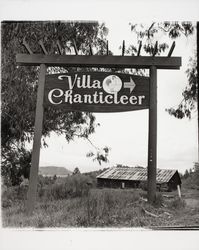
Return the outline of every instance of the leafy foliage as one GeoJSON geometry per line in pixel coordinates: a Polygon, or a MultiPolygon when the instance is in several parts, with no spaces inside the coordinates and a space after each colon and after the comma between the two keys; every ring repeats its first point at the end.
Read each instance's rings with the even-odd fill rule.
{"type": "Polygon", "coordinates": [[[73,175],[80,174],[80,171],[78,167],[76,167],[73,172],[73,175]]]}
{"type": "Polygon", "coordinates": [[[183,176],[184,180],[183,179],[183,184],[186,188],[191,189],[189,188],[194,189],[199,189],[199,162],[195,162],[194,167],[195,168],[188,170],[190,171],[186,170],[183,176]]]}
{"type": "MultiPolygon", "coordinates": [[[[58,39],[62,45],[64,54],[70,52],[72,48],[70,41],[75,40],[79,53],[89,54],[89,45],[91,44],[98,54],[103,54],[105,47],[105,36],[108,31],[104,24],[100,24],[96,22],[85,23],[77,22],[31,22],[2,22],[2,39],[1,43],[2,47],[2,107],[1,128],[2,134],[1,139],[2,155],[4,160],[2,165],[2,174],[9,173],[4,169],[8,168],[8,164],[3,164],[11,158],[7,155],[11,152],[17,156],[21,148],[25,148],[25,142],[30,142],[33,138],[37,90],[39,67],[28,67],[16,66],[16,53],[28,53],[22,43],[25,35],[25,39],[34,53],[43,53],[39,45],[39,41],[42,40],[49,54],[58,53],[57,44],[58,39]]],[[[64,135],[67,141],[73,140],[75,136],[86,138],[96,130],[95,116],[91,113],[85,112],[63,112],[63,110],[44,107],[44,116],[42,136],[43,145],[46,146],[45,137],[50,135],[52,130],[59,135],[64,135]]],[[[73,68],[65,68],[51,67],[47,70],[49,74],[54,73],[78,70],[73,68]]],[[[9,162],[12,166],[12,161],[9,162]]]]}
{"type": "MultiPolygon", "coordinates": [[[[168,22],[158,23],[154,22],[148,27],[142,24],[141,25],[135,24],[130,24],[131,28],[131,31],[135,33],[137,37],[138,43],[142,42],[143,46],[143,53],[151,55],[155,52],[156,40],[160,41],[157,46],[156,55],[160,55],[165,52],[169,47],[167,43],[161,41],[162,36],[167,40],[172,39],[170,40],[175,40],[182,36],[188,37],[194,34],[196,27],[190,22],[168,22]]],[[[181,102],[177,108],[169,108],[165,110],[170,114],[174,116],[179,119],[181,119],[185,117],[190,118],[194,110],[196,110],[197,92],[197,71],[196,54],[190,58],[190,62],[186,71],[188,82],[187,86],[182,93],[183,98],[181,102]]],[[[127,52],[133,55],[137,55],[138,49],[134,46],[130,46],[127,52]]]]}
{"type": "Polygon", "coordinates": [[[194,58],[190,58],[190,63],[186,71],[188,80],[188,84],[182,94],[183,95],[183,99],[177,108],[172,108],[166,109],[170,115],[174,115],[177,118],[181,119],[185,117],[191,118],[191,115],[192,111],[196,110],[197,96],[197,68],[196,57],[194,58]]]}
{"type": "Polygon", "coordinates": [[[7,186],[14,185],[19,185],[21,181],[21,177],[22,175],[26,178],[30,177],[29,176],[30,167],[31,157],[31,152],[28,151],[24,148],[18,148],[16,149],[14,151],[14,149],[7,152],[2,163],[2,175],[4,178],[4,184],[9,185],[7,186]]]}
{"type": "Polygon", "coordinates": [[[110,149],[109,147],[105,146],[104,148],[100,149],[98,148],[96,152],[97,153],[95,153],[91,151],[87,154],[87,157],[93,157],[93,161],[98,161],[101,166],[102,162],[108,162],[108,156],[110,149]]]}

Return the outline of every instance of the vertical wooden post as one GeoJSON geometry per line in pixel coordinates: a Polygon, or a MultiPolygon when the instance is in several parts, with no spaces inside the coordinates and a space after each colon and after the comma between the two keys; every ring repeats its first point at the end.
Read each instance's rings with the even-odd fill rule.
{"type": "Polygon", "coordinates": [[[27,200],[26,209],[26,213],[30,216],[33,212],[36,199],[37,189],[38,174],[39,164],[40,151],[41,141],[42,132],[43,118],[43,106],[44,86],[45,82],[46,66],[45,64],[41,64],[40,67],[39,79],[38,84],[37,96],[36,111],[35,120],[34,137],[32,154],[31,163],[30,173],[29,184],[27,200]]]}
{"type": "MultiPolygon", "coordinates": [[[[198,134],[198,164],[199,162],[199,99],[197,99],[197,108],[198,114],[197,112],[198,124],[198,132],[197,130],[198,134]]],[[[199,76],[197,76],[197,81],[198,79],[197,83],[196,88],[196,96],[198,96],[199,92],[199,76]]],[[[197,22],[197,30],[196,28],[197,32],[197,44],[199,44],[199,22],[197,22]]],[[[197,62],[199,62],[199,53],[197,53],[197,62]]],[[[199,72],[199,63],[197,63],[197,72],[199,72]]]]}
{"type": "Polygon", "coordinates": [[[148,200],[151,204],[155,199],[156,195],[156,180],[157,150],[157,69],[155,66],[151,66],[150,69],[150,96],[149,117],[149,127],[148,148],[148,200]]]}
{"type": "Polygon", "coordinates": [[[177,185],[178,195],[181,200],[181,192],[180,185],[177,185]]]}

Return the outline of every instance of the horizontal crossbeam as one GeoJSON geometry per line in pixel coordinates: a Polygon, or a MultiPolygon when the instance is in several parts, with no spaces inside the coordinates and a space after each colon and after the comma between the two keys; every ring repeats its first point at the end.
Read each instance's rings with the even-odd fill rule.
{"type": "Polygon", "coordinates": [[[33,54],[29,55],[30,54],[17,54],[16,59],[17,64],[23,66],[36,66],[41,64],[45,64],[47,66],[55,66],[78,67],[91,67],[114,68],[149,68],[152,66],[156,66],[157,69],[179,69],[181,65],[181,57],[159,57],[141,56],[135,57],[137,56],[112,56],[106,55],[102,56],[96,55],[53,55],[33,54]]]}

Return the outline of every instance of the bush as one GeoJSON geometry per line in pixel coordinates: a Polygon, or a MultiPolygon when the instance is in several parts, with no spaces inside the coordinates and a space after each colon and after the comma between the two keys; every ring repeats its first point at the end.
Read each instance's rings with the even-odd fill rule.
{"type": "Polygon", "coordinates": [[[54,184],[50,185],[46,185],[41,188],[40,189],[39,194],[40,192],[40,197],[44,197],[51,200],[55,199],[56,200],[61,199],[65,199],[84,196],[88,194],[89,186],[93,186],[92,179],[91,181],[89,177],[82,174],[76,174],[63,179],[57,179],[54,184]]]}
{"type": "Polygon", "coordinates": [[[163,203],[163,197],[161,193],[156,193],[156,197],[154,202],[153,203],[154,206],[157,207],[161,207],[163,203]]]}
{"type": "Polygon", "coordinates": [[[13,186],[2,191],[2,207],[10,207],[13,203],[14,202],[18,201],[25,200],[27,196],[27,192],[28,188],[27,187],[13,186]]]}
{"type": "Polygon", "coordinates": [[[148,187],[148,185],[147,181],[142,181],[140,184],[140,188],[145,191],[147,191],[148,187]]]}
{"type": "Polygon", "coordinates": [[[178,198],[173,199],[173,200],[168,203],[168,207],[172,209],[180,209],[184,208],[186,204],[184,200],[183,200],[178,197],[178,198]]]}
{"type": "Polygon", "coordinates": [[[83,206],[85,210],[83,214],[77,218],[77,224],[81,226],[83,225],[86,226],[98,225],[99,226],[117,225],[120,221],[124,220],[128,221],[129,217],[132,217],[132,213],[137,213],[137,210],[133,208],[140,199],[140,193],[133,190],[107,189],[100,190],[98,189],[92,189],[87,199],[82,202],[84,202],[83,206]],[[87,220],[84,219],[87,218],[87,220]]]}

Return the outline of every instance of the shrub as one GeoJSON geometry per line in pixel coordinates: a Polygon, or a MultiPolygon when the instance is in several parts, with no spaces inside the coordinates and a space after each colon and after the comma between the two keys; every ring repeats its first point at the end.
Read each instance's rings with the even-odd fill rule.
{"type": "Polygon", "coordinates": [[[140,188],[145,191],[147,191],[148,187],[147,181],[142,181],[140,184],[140,188]]]}
{"type": "Polygon", "coordinates": [[[23,201],[26,200],[27,196],[27,192],[28,188],[26,187],[14,186],[12,186],[2,191],[1,202],[3,208],[7,208],[13,206],[13,204],[19,201],[23,201]]]}
{"type": "Polygon", "coordinates": [[[180,209],[184,208],[186,204],[184,200],[183,200],[178,197],[172,200],[168,203],[168,207],[172,209],[180,209]]]}
{"type": "Polygon", "coordinates": [[[76,174],[63,179],[57,179],[54,184],[45,186],[40,189],[40,197],[44,197],[48,199],[53,199],[57,200],[60,199],[64,199],[84,196],[88,194],[89,186],[92,186],[92,182],[89,177],[82,174],[76,174]]]}
{"type": "Polygon", "coordinates": [[[81,226],[83,225],[88,225],[92,226],[93,225],[104,226],[117,225],[118,221],[127,220],[132,216],[132,213],[137,213],[134,208],[134,204],[140,200],[140,196],[139,192],[136,192],[131,190],[109,189],[92,189],[86,201],[84,198],[84,203],[82,206],[85,208],[84,217],[82,213],[81,216],[77,218],[77,224],[81,226]],[[87,221],[84,219],[87,218],[87,221]]]}
{"type": "Polygon", "coordinates": [[[156,193],[156,197],[154,203],[153,201],[153,205],[156,207],[158,207],[162,206],[163,202],[163,197],[161,193],[156,193]]]}

